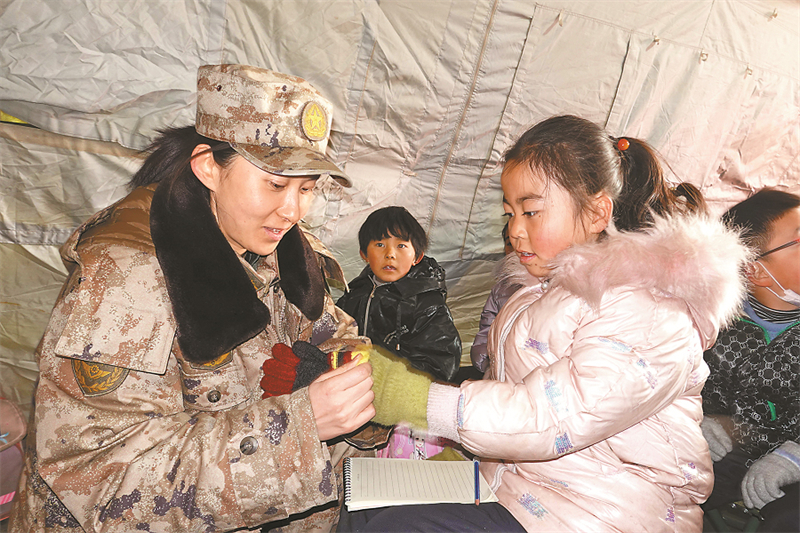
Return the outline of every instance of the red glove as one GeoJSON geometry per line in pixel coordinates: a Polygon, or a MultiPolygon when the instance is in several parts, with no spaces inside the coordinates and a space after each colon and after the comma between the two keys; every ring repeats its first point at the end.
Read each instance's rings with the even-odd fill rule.
{"type": "Polygon", "coordinates": [[[265,361],[262,366],[264,372],[264,376],[260,382],[261,387],[264,391],[262,398],[287,394],[292,392],[296,376],[296,369],[300,359],[295,355],[290,347],[282,343],[278,343],[273,346],[272,351],[273,358],[265,361]]]}
{"type": "Polygon", "coordinates": [[[281,343],[275,344],[272,349],[273,358],[265,361],[262,366],[264,375],[260,382],[261,387],[264,391],[262,398],[286,394],[303,387],[307,386],[322,373],[332,368],[337,368],[349,362],[358,355],[362,356],[362,363],[369,359],[369,348],[365,346],[359,346],[355,351],[336,351],[326,354],[314,345],[304,341],[296,341],[291,348],[281,343]]]}

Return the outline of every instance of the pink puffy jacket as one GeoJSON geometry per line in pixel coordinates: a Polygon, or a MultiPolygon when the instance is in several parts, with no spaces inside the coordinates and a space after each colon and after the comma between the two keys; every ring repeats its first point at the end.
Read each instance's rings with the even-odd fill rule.
{"type": "Polygon", "coordinates": [[[552,278],[541,283],[534,278],[507,301],[491,328],[489,346],[491,366],[486,380],[463,383],[460,389],[433,384],[429,398],[429,427],[431,431],[455,429],[462,445],[482,458],[481,470],[504,505],[528,531],[636,531],[702,531],[701,504],[712,490],[712,461],[699,427],[702,417],[700,393],[708,373],[702,351],[713,344],[718,330],[736,313],[744,289],[739,270],[749,254],[735,235],[713,220],[695,218],[660,220],[648,233],[612,233],[602,242],[570,248],[558,256],[552,278]]]}

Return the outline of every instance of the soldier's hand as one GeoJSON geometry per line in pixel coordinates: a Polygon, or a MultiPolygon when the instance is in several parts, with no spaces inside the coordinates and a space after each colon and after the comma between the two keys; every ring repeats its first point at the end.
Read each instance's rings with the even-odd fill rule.
{"type": "Polygon", "coordinates": [[[376,414],[372,404],[374,397],[372,390],[371,366],[367,364],[360,365],[357,359],[334,370],[324,373],[309,385],[309,395],[320,439],[324,441],[353,431],[365,424],[376,414]]]}

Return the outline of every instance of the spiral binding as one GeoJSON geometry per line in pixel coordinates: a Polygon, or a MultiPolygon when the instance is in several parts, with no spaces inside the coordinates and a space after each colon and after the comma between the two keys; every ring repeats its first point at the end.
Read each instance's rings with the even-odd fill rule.
{"type": "Polygon", "coordinates": [[[350,480],[351,476],[351,458],[344,458],[343,468],[344,478],[345,504],[349,504],[351,499],[351,484],[350,480]]]}

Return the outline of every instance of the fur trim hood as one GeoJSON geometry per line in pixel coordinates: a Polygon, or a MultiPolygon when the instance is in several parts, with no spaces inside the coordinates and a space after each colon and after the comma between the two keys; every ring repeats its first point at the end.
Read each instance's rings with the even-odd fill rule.
{"type": "MultiPolygon", "coordinates": [[[[706,216],[694,215],[683,217],[655,217],[654,226],[641,231],[621,232],[611,227],[607,230],[608,237],[598,242],[572,247],[564,251],[554,259],[551,286],[559,286],[582,298],[591,306],[597,308],[605,292],[624,286],[655,291],[683,300],[688,307],[694,322],[703,339],[705,350],[713,343],[719,330],[729,324],[739,312],[746,293],[744,266],[752,257],[751,251],[743,245],[737,232],[726,227],[722,222],[706,216]]],[[[512,259],[505,270],[519,272],[520,262],[512,259]]],[[[536,281],[533,276],[528,275],[526,285],[536,281]]]]}

